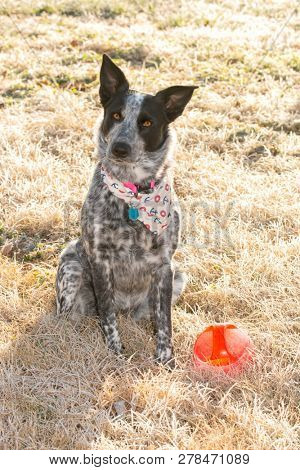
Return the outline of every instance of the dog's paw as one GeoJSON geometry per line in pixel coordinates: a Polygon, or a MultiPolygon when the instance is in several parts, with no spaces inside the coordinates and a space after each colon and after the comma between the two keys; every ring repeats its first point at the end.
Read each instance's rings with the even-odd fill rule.
{"type": "Polygon", "coordinates": [[[171,346],[167,347],[158,347],[156,353],[155,359],[159,364],[163,364],[166,368],[170,369],[174,369],[175,365],[175,359],[173,355],[173,350],[171,346]]]}
{"type": "Polygon", "coordinates": [[[104,328],[103,328],[107,346],[109,350],[110,350],[116,354],[121,354],[123,349],[123,348],[118,331],[114,323],[113,322],[110,324],[104,325],[104,328]]]}
{"type": "Polygon", "coordinates": [[[124,350],[124,348],[120,340],[115,340],[111,341],[107,341],[107,345],[108,349],[118,355],[119,355],[123,354],[124,350]]]}

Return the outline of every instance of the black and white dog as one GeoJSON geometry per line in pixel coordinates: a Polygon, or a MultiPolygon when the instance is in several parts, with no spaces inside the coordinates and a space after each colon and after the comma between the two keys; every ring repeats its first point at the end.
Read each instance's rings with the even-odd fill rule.
{"type": "Polygon", "coordinates": [[[131,311],[137,319],[150,312],[156,328],[157,340],[156,358],[160,362],[173,366],[171,306],[183,290],[185,277],[172,265],[172,257],[178,245],[180,233],[180,211],[172,185],[171,170],[174,146],[174,135],[169,126],[183,111],[192,96],[195,86],[173,86],[153,95],[141,93],[131,90],[123,72],[114,64],[108,56],[104,54],[100,75],[100,97],[104,110],[104,117],[97,132],[98,162],[82,211],[82,235],[79,239],[70,243],[61,254],[56,283],[57,295],[57,312],[61,314],[97,314],[109,348],[119,354],[122,350],[118,330],[116,316],[119,311],[131,311]]]}

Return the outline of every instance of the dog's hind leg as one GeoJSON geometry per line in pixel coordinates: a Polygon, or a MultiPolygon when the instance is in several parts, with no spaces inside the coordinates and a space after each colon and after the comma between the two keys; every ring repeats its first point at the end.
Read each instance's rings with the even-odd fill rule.
{"type": "Polygon", "coordinates": [[[71,316],[75,319],[84,314],[96,314],[95,299],[93,289],[89,280],[87,269],[84,268],[78,254],[78,245],[81,241],[77,240],[70,243],[61,254],[56,280],[56,290],[57,314],[61,314],[71,316]]]}

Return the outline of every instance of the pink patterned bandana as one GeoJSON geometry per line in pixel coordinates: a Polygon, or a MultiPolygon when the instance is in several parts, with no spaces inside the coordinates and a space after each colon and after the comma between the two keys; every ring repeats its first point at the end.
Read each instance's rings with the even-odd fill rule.
{"type": "Polygon", "coordinates": [[[166,179],[161,180],[156,187],[153,179],[150,184],[150,188],[153,192],[145,193],[139,192],[138,186],[130,182],[122,182],[109,175],[102,165],[101,170],[101,179],[108,187],[111,192],[117,197],[123,200],[129,205],[128,210],[128,216],[130,220],[138,220],[142,222],[148,230],[152,231],[155,234],[160,235],[168,226],[170,222],[172,202],[171,197],[171,186],[166,179]]]}

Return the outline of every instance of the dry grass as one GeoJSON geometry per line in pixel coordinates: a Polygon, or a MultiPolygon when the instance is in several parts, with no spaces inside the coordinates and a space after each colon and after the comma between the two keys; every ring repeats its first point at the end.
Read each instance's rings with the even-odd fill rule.
{"type": "Polygon", "coordinates": [[[83,1],[8,1],[0,5],[1,142],[0,147],[1,246],[0,293],[1,331],[1,444],[2,448],[200,449],[299,449],[299,310],[300,304],[299,221],[299,103],[297,99],[299,71],[299,17],[295,13],[269,52],[265,53],[297,2],[292,0],[250,2],[228,1],[83,1]],[[186,216],[183,242],[177,258],[190,277],[187,290],[174,312],[174,340],[178,367],[171,373],[151,362],[154,340],[148,325],[144,328],[123,317],[120,322],[128,359],[119,359],[107,353],[94,319],[78,324],[53,317],[55,274],[58,254],[68,239],[78,236],[78,216],[94,167],[92,130],[99,111],[97,94],[99,65],[103,51],[110,53],[128,74],[134,87],[152,92],[172,84],[201,84],[184,116],[176,122],[179,144],[175,182],[186,216]],[[197,333],[209,322],[232,321],[249,331],[257,349],[257,363],[236,379],[218,380],[195,373],[191,365],[192,345],[197,333]],[[125,401],[125,409],[118,415],[116,403],[125,401]]]}

